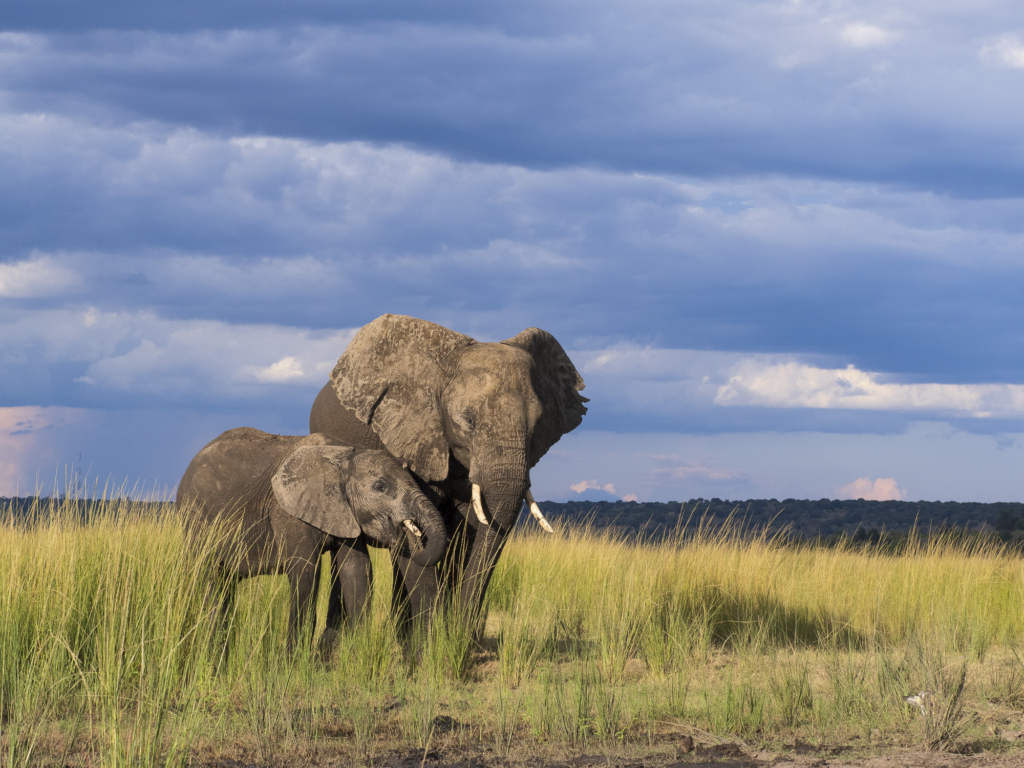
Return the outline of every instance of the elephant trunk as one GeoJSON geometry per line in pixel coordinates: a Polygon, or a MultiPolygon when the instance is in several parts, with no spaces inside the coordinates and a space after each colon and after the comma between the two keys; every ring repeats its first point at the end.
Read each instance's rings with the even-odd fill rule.
{"type": "Polygon", "coordinates": [[[423,548],[412,556],[413,561],[418,565],[425,568],[433,567],[439,562],[446,549],[446,530],[443,520],[434,505],[421,493],[417,493],[414,500],[415,512],[414,522],[420,528],[421,534],[419,541],[423,548]]]}
{"type": "Polygon", "coordinates": [[[495,447],[479,459],[475,458],[470,471],[470,481],[480,486],[487,525],[478,525],[469,556],[459,601],[462,608],[471,614],[479,611],[488,584],[498,559],[521,509],[524,496],[528,488],[528,475],[524,440],[522,444],[495,447]]]}

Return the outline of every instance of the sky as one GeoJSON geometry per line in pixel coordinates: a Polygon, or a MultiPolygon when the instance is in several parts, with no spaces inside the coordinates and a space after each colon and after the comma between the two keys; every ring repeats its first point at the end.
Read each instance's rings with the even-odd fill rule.
{"type": "Polygon", "coordinates": [[[1024,6],[1010,0],[738,1],[595,0],[390,2],[239,0],[146,4],[123,1],[11,0],[0,7],[0,496],[50,491],[80,472],[94,488],[127,486],[170,495],[192,456],[221,431],[240,426],[302,435],[313,399],[356,329],[387,311],[421,317],[487,342],[538,326],[557,337],[585,379],[590,412],[531,472],[538,499],[847,498],[1024,502],[1024,6]]]}

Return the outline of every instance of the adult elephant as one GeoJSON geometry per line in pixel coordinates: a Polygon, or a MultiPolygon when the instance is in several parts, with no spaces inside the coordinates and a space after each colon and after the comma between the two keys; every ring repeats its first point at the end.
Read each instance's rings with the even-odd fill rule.
{"type": "Polygon", "coordinates": [[[272,573],[286,573],[292,591],[288,645],[293,646],[316,598],[321,557],[324,551],[357,553],[350,559],[332,559],[332,593],[323,645],[329,647],[345,612],[353,625],[365,609],[371,575],[365,558],[367,541],[396,550],[409,544],[412,563],[430,570],[443,556],[448,540],[443,520],[409,473],[387,452],[349,445],[330,435],[288,436],[272,435],[250,427],[228,430],[205,446],[192,460],[178,486],[176,504],[195,545],[206,546],[211,531],[217,538],[216,562],[222,578],[227,580],[221,615],[231,605],[238,579],[272,573]]]}
{"type": "MultiPolygon", "coordinates": [[[[536,516],[544,520],[531,496],[529,471],[561,436],[579,425],[586,411],[583,380],[556,339],[546,331],[533,327],[499,343],[482,343],[438,325],[411,317],[387,314],[362,327],[350,343],[314,403],[310,416],[310,431],[331,434],[354,444],[386,449],[421,480],[421,486],[445,518],[449,541],[444,571],[449,581],[439,584],[437,570],[426,570],[403,555],[394,558],[394,604],[404,617],[429,612],[440,588],[458,589],[460,606],[471,616],[478,611],[495,564],[526,498],[536,516]]],[[[362,557],[358,552],[339,552],[339,556],[362,557]]]]}

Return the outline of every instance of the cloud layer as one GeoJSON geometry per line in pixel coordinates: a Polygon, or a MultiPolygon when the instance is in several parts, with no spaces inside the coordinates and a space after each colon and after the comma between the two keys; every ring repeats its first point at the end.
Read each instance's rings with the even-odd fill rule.
{"type": "Polygon", "coordinates": [[[82,310],[59,309],[16,312],[5,322],[0,322],[0,334],[7,340],[0,348],[0,378],[8,405],[19,400],[98,407],[121,407],[160,403],[166,407],[202,407],[295,397],[294,388],[320,389],[355,330],[325,332],[274,325],[243,325],[211,320],[167,320],[148,312],[103,312],[91,306],[82,310]],[[292,392],[275,392],[282,387],[292,392]]]}
{"type": "Polygon", "coordinates": [[[567,472],[549,491],[563,493],[579,480],[632,494],[831,493],[854,477],[899,477],[910,495],[939,480],[920,467],[866,466],[842,457],[829,484],[802,477],[800,450],[772,470],[754,455],[740,462],[712,446],[740,435],[803,435],[807,446],[879,436],[899,442],[926,421],[1012,443],[1024,417],[1024,330],[1017,320],[1024,283],[1024,154],[1020,140],[1024,14],[1010,0],[993,0],[982,14],[954,3],[896,2],[535,3],[513,6],[472,3],[183,2],[165,7],[105,0],[83,9],[63,0],[13,1],[0,14],[0,409],[74,409],[81,419],[14,435],[3,478],[33,478],[40,466],[77,456],[87,425],[106,425],[93,439],[105,472],[174,476],[213,429],[241,425],[302,432],[312,398],[355,329],[386,311],[417,315],[489,341],[538,325],[556,334],[583,372],[591,401],[587,460],[545,459],[567,472]],[[604,434],[657,435],[668,441],[621,476],[596,452],[604,434]],[[135,423],[164,432],[163,455],[143,437],[118,433],[135,423]]]}
{"type": "Polygon", "coordinates": [[[517,6],[518,13],[451,2],[418,10],[403,2],[330,10],[324,4],[229,6],[213,11],[142,13],[121,3],[102,3],[87,20],[69,10],[6,11],[2,54],[9,97],[20,111],[46,111],[57,101],[76,111],[188,125],[219,132],[297,136],[319,141],[373,140],[399,142],[474,161],[530,166],[590,165],[679,174],[780,174],[911,183],[926,188],[1019,190],[1021,158],[1013,129],[1022,109],[1016,100],[997,98],[1015,88],[1017,44],[1005,31],[1020,26],[1019,8],[1008,0],[988,3],[984,14],[968,13],[959,5],[904,1],[900,3],[665,3],[563,2],[517,6]]]}

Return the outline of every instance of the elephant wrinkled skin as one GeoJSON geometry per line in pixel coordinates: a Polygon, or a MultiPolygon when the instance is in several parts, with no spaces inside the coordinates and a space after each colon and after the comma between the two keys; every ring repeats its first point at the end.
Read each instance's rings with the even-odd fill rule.
{"type": "Polygon", "coordinates": [[[297,437],[273,435],[247,427],[224,432],[196,454],[180,482],[176,502],[193,542],[199,541],[215,525],[220,542],[216,554],[222,577],[228,579],[227,602],[231,600],[238,579],[270,573],[287,573],[292,593],[288,646],[293,647],[316,596],[321,556],[325,551],[355,553],[350,559],[335,557],[332,561],[332,591],[328,620],[328,637],[333,636],[346,611],[350,623],[355,623],[365,608],[372,575],[360,553],[366,553],[366,542],[398,549],[408,537],[413,561],[419,568],[432,569],[446,549],[446,532],[440,515],[402,465],[384,451],[352,446],[323,433],[297,437]]]}
{"type": "Polygon", "coordinates": [[[473,616],[479,610],[490,576],[525,499],[531,500],[529,471],[559,438],[579,425],[586,411],[583,380],[554,336],[534,327],[500,343],[482,343],[433,323],[405,316],[383,315],[361,329],[340,358],[327,385],[319,392],[310,414],[310,431],[330,434],[353,444],[385,449],[414,473],[446,522],[449,543],[444,569],[448,581],[439,582],[437,571],[427,571],[404,555],[394,558],[395,607],[406,617],[429,612],[439,591],[450,595],[458,587],[460,606],[473,616]]]}

